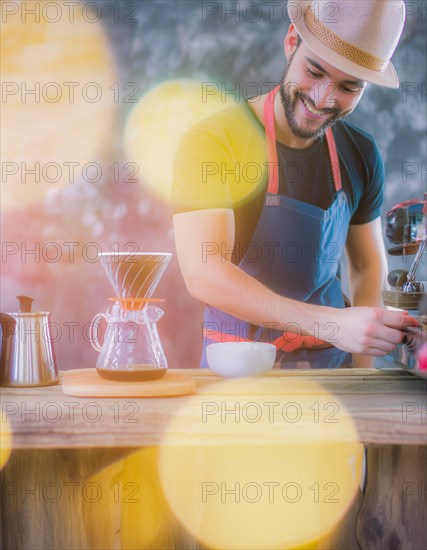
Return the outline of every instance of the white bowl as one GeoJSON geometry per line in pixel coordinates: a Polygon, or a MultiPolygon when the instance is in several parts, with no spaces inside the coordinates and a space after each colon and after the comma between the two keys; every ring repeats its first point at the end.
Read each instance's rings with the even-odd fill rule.
{"type": "Polygon", "coordinates": [[[274,364],[276,355],[276,349],[274,345],[269,343],[251,342],[226,342],[209,344],[206,348],[206,356],[208,365],[214,372],[223,377],[236,377],[255,376],[266,372],[272,368],[274,364]]]}

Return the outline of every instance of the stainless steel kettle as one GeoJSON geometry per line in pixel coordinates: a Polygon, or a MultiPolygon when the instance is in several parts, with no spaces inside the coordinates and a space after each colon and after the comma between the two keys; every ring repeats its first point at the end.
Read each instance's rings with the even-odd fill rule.
{"type": "Polygon", "coordinates": [[[19,312],[7,314],[0,312],[0,319],[2,330],[2,344],[0,360],[0,382],[2,386],[24,387],[53,385],[59,382],[59,375],[54,353],[49,316],[50,312],[35,312],[31,311],[32,298],[25,296],[18,296],[20,307],[19,312]]]}

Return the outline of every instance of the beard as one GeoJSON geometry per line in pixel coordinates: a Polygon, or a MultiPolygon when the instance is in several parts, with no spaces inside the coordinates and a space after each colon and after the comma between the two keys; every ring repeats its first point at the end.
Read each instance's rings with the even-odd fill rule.
{"type": "Polygon", "coordinates": [[[290,58],[287,64],[282,78],[280,84],[280,96],[286,119],[289,127],[294,135],[299,138],[316,140],[322,137],[327,129],[335,124],[339,120],[341,120],[351,113],[341,111],[337,109],[322,109],[323,114],[330,113],[331,117],[324,121],[322,125],[316,128],[312,129],[308,127],[302,127],[298,125],[295,115],[296,107],[299,101],[303,100],[308,104],[314,108],[315,107],[311,98],[300,92],[297,85],[292,83],[286,82],[286,78],[295,53],[290,58]],[[291,90],[295,90],[292,97],[291,90]]]}

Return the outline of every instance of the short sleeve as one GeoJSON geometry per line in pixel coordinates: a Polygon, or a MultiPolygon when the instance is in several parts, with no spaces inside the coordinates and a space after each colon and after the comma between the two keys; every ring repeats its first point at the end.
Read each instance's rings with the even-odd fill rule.
{"type": "Polygon", "coordinates": [[[246,105],[236,105],[203,120],[188,130],[184,135],[178,147],[174,162],[172,195],[173,203],[173,213],[215,208],[231,208],[235,210],[259,193],[266,181],[267,169],[264,134],[246,105]]]}
{"type": "Polygon", "coordinates": [[[381,213],[381,209],[384,198],[384,185],[385,173],[384,164],[377,146],[371,138],[369,145],[369,149],[365,152],[366,164],[366,181],[364,182],[362,194],[357,208],[351,219],[350,224],[355,225],[368,223],[379,217],[381,213]]]}

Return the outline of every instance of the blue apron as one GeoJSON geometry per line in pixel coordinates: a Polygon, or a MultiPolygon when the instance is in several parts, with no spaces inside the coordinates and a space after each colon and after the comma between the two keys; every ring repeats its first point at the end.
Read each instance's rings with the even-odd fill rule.
{"type": "MultiPolygon", "coordinates": [[[[274,98],[279,88],[275,87],[265,98],[264,113],[268,159],[268,185],[262,212],[259,220],[249,247],[238,267],[280,295],[302,302],[339,308],[345,307],[339,275],[339,261],[344,251],[350,218],[350,213],[346,196],[342,188],[338,158],[332,131],[327,129],[326,136],[335,191],[332,203],[327,210],[278,193],[278,167],[274,118],[274,98]]],[[[297,345],[280,347],[277,343],[284,334],[271,327],[257,327],[207,305],[204,315],[204,327],[203,350],[200,367],[207,368],[205,347],[212,342],[251,340],[265,342],[275,341],[278,350],[276,360],[281,368],[337,368],[351,363],[351,355],[329,345],[311,346],[318,329],[313,318],[313,337],[296,337],[297,345]]],[[[338,333],[338,327],[332,323],[321,328],[331,335],[338,333]]],[[[290,323],[284,330],[298,333],[298,325],[290,323]]]]}

